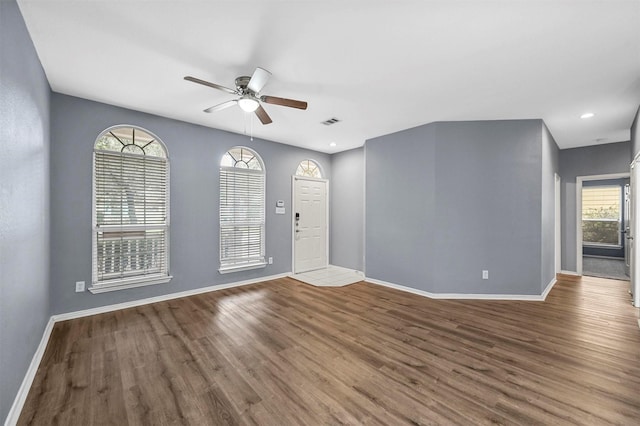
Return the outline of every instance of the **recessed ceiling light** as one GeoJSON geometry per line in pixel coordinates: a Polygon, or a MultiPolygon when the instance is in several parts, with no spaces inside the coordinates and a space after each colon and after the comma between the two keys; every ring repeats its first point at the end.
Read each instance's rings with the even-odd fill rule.
{"type": "Polygon", "coordinates": [[[334,142],[332,142],[328,145],[331,147],[334,147],[338,145],[334,142]]]}
{"type": "Polygon", "coordinates": [[[583,114],[579,117],[582,119],[586,119],[594,117],[595,114],[590,112],[588,112],[583,114]]]}

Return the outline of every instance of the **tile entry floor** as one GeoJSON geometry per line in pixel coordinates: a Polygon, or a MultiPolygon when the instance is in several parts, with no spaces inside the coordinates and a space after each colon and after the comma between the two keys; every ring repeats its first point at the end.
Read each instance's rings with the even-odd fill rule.
{"type": "Polygon", "coordinates": [[[359,271],[332,265],[330,265],[326,268],[291,275],[291,277],[299,281],[316,286],[328,286],[337,287],[355,283],[364,280],[364,275],[359,271]]]}

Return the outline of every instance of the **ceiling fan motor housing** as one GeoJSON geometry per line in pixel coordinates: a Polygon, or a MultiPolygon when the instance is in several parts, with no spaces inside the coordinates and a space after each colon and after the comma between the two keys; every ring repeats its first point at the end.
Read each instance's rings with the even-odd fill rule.
{"type": "Polygon", "coordinates": [[[247,87],[251,78],[250,76],[240,76],[235,79],[235,84],[238,90],[242,93],[247,93],[247,87]]]}

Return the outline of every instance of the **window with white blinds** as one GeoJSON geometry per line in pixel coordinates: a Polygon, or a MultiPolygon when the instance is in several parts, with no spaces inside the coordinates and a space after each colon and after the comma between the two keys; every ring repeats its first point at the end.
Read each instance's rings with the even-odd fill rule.
{"type": "Polygon", "coordinates": [[[165,148],[156,137],[141,129],[129,126],[110,129],[102,133],[96,142],[94,153],[94,227],[92,291],[96,292],[164,282],[170,280],[168,255],[169,215],[169,167],[165,148]]]}
{"type": "Polygon", "coordinates": [[[222,158],[220,170],[220,267],[219,271],[223,273],[265,266],[265,175],[261,160],[255,152],[246,148],[237,147],[228,151],[222,158]]]}

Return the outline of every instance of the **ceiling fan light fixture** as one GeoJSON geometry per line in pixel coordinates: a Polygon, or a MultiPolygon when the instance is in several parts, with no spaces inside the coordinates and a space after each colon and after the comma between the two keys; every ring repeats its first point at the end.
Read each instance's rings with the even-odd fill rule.
{"type": "Polygon", "coordinates": [[[248,113],[253,112],[257,109],[259,105],[258,101],[250,97],[245,96],[238,100],[238,104],[243,111],[248,112],[248,113]]]}

